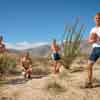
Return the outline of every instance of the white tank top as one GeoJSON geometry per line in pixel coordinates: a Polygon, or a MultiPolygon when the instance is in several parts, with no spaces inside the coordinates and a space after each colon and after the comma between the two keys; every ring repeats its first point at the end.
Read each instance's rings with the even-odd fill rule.
{"type": "MultiPolygon", "coordinates": [[[[91,29],[90,34],[94,33],[98,34],[96,35],[100,37],[100,27],[95,27],[91,29]]],[[[93,48],[98,47],[100,47],[100,40],[99,40],[94,43],[92,45],[93,48]]]]}

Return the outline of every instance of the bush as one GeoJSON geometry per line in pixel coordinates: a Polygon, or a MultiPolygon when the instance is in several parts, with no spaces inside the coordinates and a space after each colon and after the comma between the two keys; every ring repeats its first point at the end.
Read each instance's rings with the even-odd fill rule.
{"type": "Polygon", "coordinates": [[[10,72],[16,68],[16,59],[11,58],[6,55],[0,55],[0,72],[1,76],[3,74],[11,73],[10,72]]]}
{"type": "Polygon", "coordinates": [[[73,60],[77,59],[75,58],[77,57],[81,54],[80,45],[82,42],[83,37],[82,33],[84,29],[84,25],[81,25],[80,29],[79,27],[79,32],[76,31],[77,27],[77,26],[79,23],[79,18],[77,18],[75,24],[71,26],[72,27],[67,26],[63,36],[63,38],[65,41],[63,45],[64,47],[62,54],[62,63],[65,67],[65,68],[69,69],[70,68],[70,64],[74,61],[73,60]]]}

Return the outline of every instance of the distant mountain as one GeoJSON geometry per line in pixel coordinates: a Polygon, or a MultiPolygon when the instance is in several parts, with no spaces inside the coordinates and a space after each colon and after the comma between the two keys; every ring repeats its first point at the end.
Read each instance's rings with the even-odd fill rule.
{"type": "Polygon", "coordinates": [[[39,46],[37,47],[24,50],[25,51],[31,52],[29,53],[33,55],[31,56],[38,57],[36,56],[42,57],[43,56],[47,56],[50,50],[50,46],[48,45],[41,45],[43,46],[39,46]]]}
{"type": "Polygon", "coordinates": [[[14,49],[7,49],[8,53],[12,53],[19,54],[21,51],[14,49]]]}
{"type": "Polygon", "coordinates": [[[41,45],[43,46],[39,46],[28,49],[20,50],[12,49],[8,49],[9,54],[10,53],[14,53],[17,54],[28,51],[33,57],[38,57],[47,56],[50,50],[50,46],[48,45],[41,45]]]}
{"type": "MultiPolygon", "coordinates": [[[[34,57],[38,57],[47,56],[50,51],[50,45],[46,44],[45,45],[41,45],[36,47],[31,48],[22,50],[11,49],[7,50],[11,53],[20,54],[18,53],[26,52],[26,51],[30,52],[30,54],[34,57]]],[[[91,46],[87,43],[88,42],[84,40],[84,41],[81,42],[81,52],[88,54],[89,54],[91,50],[91,46]]]]}

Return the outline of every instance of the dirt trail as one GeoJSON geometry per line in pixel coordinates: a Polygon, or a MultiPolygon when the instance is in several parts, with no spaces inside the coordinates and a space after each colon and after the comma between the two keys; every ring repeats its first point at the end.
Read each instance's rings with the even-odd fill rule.
{"type": "Polygon", "coordinates": [[[87,71],[86,70],[82,71],[74,72],[70,73],[66,71],[65,72],[64,68],[60,74],[61,75],[54,75],[52,74],[47,76],[41,77],[34,76],[31,80],[26,80],[22,78],[22,76],[15,77],[11,79],[10,79],[8,83],[1,87],[0,88],[0,100],[100,100],[100,70],[99,66],[94,68],[94,85],[97,87],[90,89],[85,89],[81,87],[85,85],[84,84],[86,80],[87,71]],[[61,85],[64,89],[65,87],[65,91],[55,92],[52,90],[46,88],[50,83],[54,83],[56,80],[56,83],[61,85]]]}

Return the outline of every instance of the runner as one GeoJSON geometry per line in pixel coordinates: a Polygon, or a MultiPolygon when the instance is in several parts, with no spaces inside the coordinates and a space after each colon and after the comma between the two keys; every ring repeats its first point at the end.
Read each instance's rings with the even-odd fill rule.
{"type": "Polygon", "coordinates": [[[60,65],[61,67],[60,60],[61,58],[59,54],[60,48],[57,44],[55,39],[54,39],[51,45],[52,54],[52,58],[54,62],[53,64],[54,68],[54,73],[56,73],[54,74],[59,73],[60,65]]]}
{"type": "Polygon", "coordinates": [[[93,86],[92,82],[93,83],[92,81],[93,77],[93,66],[97,60],[100,56],[100,13],[97,13],[94,19],[95,19],[95,25],[96,23],[95,28],[94,26],[90,32],[89,41],[90,44],[92,44],[92,49],[93,47],[92,53],[90,55],[88,62],[88,81],[85,86],[87,88],[92,88],[93,86]]]}

